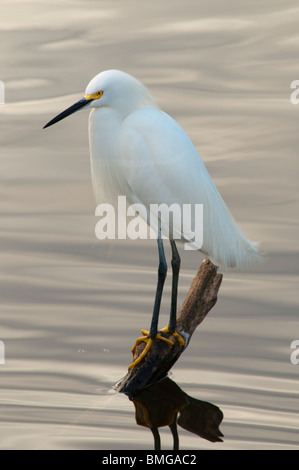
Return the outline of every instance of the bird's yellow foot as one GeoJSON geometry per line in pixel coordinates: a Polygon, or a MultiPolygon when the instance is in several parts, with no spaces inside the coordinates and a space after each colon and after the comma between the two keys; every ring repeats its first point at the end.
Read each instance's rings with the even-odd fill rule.
{"type": "Polygon", "coordinates": [[[172,345],[174,344],[173,341],[166,338],[159,334],[157,334],[155,338],[153,339],[149,337],[149,332],[145,330],[140,330],[143,335],[142,337],[137,338],[135,343],[131,351],[132,351],[133,356],[134,354],[137,346],[142,342],[143,342],[147,343],[145,348],[142,352],[140,356],[128,367],[131,371],[135,366],[141,362],[141,361],[146,355],[150,349],[153,343],[154,339],[159,339],[160,340],[172,345]]]}
{"type": "Polygon", "coordinates": [[[169,333],[177,339],[180,345],[181,346],[185,346],[185,341],[183,337],[175,330],[174,332],[169,330],[169,328],[167,325],[166,327],[161,330],[161,331],[165,333],[169,333]]]}

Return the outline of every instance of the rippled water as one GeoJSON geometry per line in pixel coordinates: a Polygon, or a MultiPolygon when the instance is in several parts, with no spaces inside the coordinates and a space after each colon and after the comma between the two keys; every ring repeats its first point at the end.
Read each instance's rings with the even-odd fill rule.
{"type": "MultiPolygon", "coordinates": [[[[86,113],[79,113],[47,131],[40,130],[48,120],[80,97],[88,81],[101,70],[117,67],[135,75],[147,85],[163,109],[175,117],[192,138],[229,207],[248,236],[261,242],[269,260],[252,273],[225,273],[218,302],[195,334],[189,347],[173,369],[171,377],[191,396],[217,404],[225,414],[223,423],[224,443],[212,444],[180,429],[181,447],[185,449],[298,449],[298,367],[290,363],[291,341],[299,338],[298,313],[298,107],[290,103],[290,82],[298,78],[298,2],[275,0],[258,2],[184,1],[147,2],[141,1],[40,1],[2,0],[0,8],[0,31],[2,48],[1,77],[6,87],[6,105],[0,107],[1,133],[1,198],[0,202],[1,280],[1,340],[5,342],[6,364],[0,366],[1,385],[0,404],[0,446],[4,449],[88,449],[152,449],[152,433],[135,425],[133,404],[112,390],[113,384],[124,375],[131,360],[130,349],[140,329],[149,325],[156,281],[157,254],[154,242],[98,242],[94,236],[95,218],[90,176],[86,113]]],[[[179,295],[182,302],[202,258],[189,252],[182,252],[182,272],[179,295]]],[[[161,314],[161,325],[167,323],[170,289],[168,278],[161,314]]],[[[161,431],[163,448],[171,448],[170,431],[166,429],[161,431]]]]}

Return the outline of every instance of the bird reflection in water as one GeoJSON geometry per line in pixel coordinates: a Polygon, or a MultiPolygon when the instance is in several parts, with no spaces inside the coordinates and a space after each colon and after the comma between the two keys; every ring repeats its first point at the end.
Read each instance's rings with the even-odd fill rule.
{"type": "Polygon", "coordinates": [[[169,426],[173,436],[173,449],[178,451],[179,447],[178,425],[186,430],[212,442],[222,442],[223,433],[218,429],[223,419],[223,413],[218,407],[210,403],[199,400],[189,396],[174,382],[169,377],[165,377],[164,379],[144,389],[135,396],[129,397],[135,406],[135,415],[137,424],[151,429],[154,437],[155,450],[161,450],[161,441],[159,432],[159,428],[165,426],[169,426]]]}

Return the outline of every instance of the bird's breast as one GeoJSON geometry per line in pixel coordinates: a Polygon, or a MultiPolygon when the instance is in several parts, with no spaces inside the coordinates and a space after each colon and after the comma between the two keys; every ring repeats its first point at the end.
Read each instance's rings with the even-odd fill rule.
{"type": "Polygon", "coordinates": [[[119,164],[119,141],[121,120],[116,112],[108,108],[96,108],[91,111],[89,118],[89,139],[92,179],[94,192],[97,204],[105,202],[106,203],[114,204],[117,197],[122,192],[118,180],[118,172],[117,168],[119,164]]]}

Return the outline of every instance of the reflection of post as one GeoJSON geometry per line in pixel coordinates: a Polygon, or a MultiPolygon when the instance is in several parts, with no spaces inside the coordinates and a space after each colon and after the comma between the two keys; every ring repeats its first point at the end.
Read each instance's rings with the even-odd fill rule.
{"type": "Polygon", "coordinates": [[[0,80],[0,104],[4,104],[5,102],[5,87],[4,82],[0,80]]]}
{"type": "Polygon", "coordinates": [[[6,364],[5,363],[5,349],[4,342],[2,341],[0,341],[0,365],[6,364]]]}
{"type": "MultiPolygon", "coordinates": [[[[188,336],[188,345],[191,337],[197,326],[201,323],[217,301],[217,296],[222,280],[222,274],[217,273],[218,269],[210,260],[206,259],[202,263],[198,272],[193,281],[187,296],[177,316],[177,331],[188,336]]],[[[169,345],[163,341],[155,340],[150,350],[142,362],[133,368],[126,376],[118,386],[118,391],[127,394],[131,396],[145,387],[166,376],[168,372],[180,356],[185,349],[181,347],[176,339],[169,333],[167,336],[175,342],[174,346],[169,345]]],[[[139,356],[145,347],[145,343],[140,343],[136,349],[134,360],[139,356]]]]}
{"type": "Polygon", "coordinates": [[[151,429],[154,436],[155,444],[155,450],[160,450],[161,444],[158,428],[165,426],[169,426],[172,432],[174,440],[173,450],[179,450],[179,439],[177,425],[178,423],[184,429],[212,442],[223,442],[221,438],[223,435],[219,428],[223,418],[223,413],[218,407],[210,403],[196,399],[186,394],[177,384],[167,377],[162,380],[146,388],[131,399],[135,406],[135,416],[137,424],[151,429]]]}

